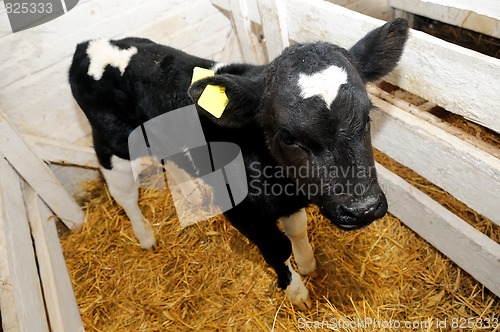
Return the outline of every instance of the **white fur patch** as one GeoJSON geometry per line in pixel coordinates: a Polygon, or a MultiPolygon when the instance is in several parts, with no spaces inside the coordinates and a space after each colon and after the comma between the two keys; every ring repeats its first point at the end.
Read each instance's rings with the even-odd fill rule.
{"type": "Polygon", "coordinates": [[[88,75],[93,77],[96,81],[101,79],[105,69],[109,65],[118,68],[123,75],[133,55],[135,55],[138,51],[136,47],[131,47],[127,49],[121,49],[109,43],[109,40],[103,39],[97,39],[89,42],[87,49],[87,53],[90,63],[88,70],[88,75]]]}
{"type": "Polygon", "coordinates": [[[312,248],[308,240],[307,231],[307,215],[304,208],[287,217],[284,217],[280,219],[285,231],[285,233],[290,240],[292,245],[292,250],[299,272],[304,275],[308,275],[312,273],[316,270],[316,262],[312,248]]]}
{"type": "Polygon", "coordinates": [[[301,90],[301,96],[304,98],[309,98],[315,96],[319,96],[324,100],[328,107],[330,106],[337,96],[340,86],[347,83],[347,73],[343,68],[335,66],[331,66],[323,70],[310,75],[302,73],[299,74],[299,86],[301,90]]]}
{"type": "MultiPolygon", "coordinates": [[[[132,166],[131,161],[113,155],[111,159],[112,168],[109,170],[104,168],[100,168],[108,186],[109,192],[113,197],[117,203],[121,205],[127,214],[132,224],[133,231],[140,244],[143,249],[151,249],[156,243],[154,232],[148,220],[144,218],[138,204],[138,184],[133,177],[132,166]]],[[[137,163],[141,160],[136,159],[132,163],[137,163]]]]}
{"type": "Polygon", "coordinates": [[[216,75],[220,69],[226,66],[226,64],[222,63],[215,63],[212,68],[209,69],[212,70],[216,75]]]}
{"type": "Polygon", "coordinates": [[[298,274],[293,268],[290,263],[290,258],[285,263],[289,270],[291,274],[291,280],[289,286],[285,290],[285,292],[287,299],[302,310],[306,310],[311,307],[311,302],[309,298],[309,294],[308,290],[303,283],[302,279],[298,274]]]}

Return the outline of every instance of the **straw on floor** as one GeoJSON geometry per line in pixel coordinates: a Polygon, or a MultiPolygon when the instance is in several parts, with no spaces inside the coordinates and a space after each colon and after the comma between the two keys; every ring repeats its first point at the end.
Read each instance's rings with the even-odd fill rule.
{"type": "MultiPolygon", "coordinates": [[[[308,209],[309,235],[319,266],[320,277],[316,279],[304,278],[314,304],[311,312],[298,312],[286,301],[283,293],[277,286],[274,272],[268,267],[256,249],[221,216],[181,229],[168,191],[148,189],[141,191],[140,207],[153,224],[160,243],[154,252],[142,251],[133,236],[129,222],[121,208],[113,202],[102,183],[95,181],[86,185],[87,195],[83,203],[88,218],[81,232],[64,237],[62,243],[79,306],[87,331],[177,331],[188,330],[211,331],[306,331],[336,330],[343,331],[450,331],[452,319],[499,319],[500,300],[390,214],[365,229],[353,232],[340,231],[323,218],[313,206],[308,209]],[[404,328],[405,323],[415,324],[410,328],[404,328]]],[[[479,218],[477,224],[498,239],[500,232],[482,219],[459,208],[470,219],[479,218]]],[[[394,167],[381,155],[377,156],[389,167],[394,167]]],[[[412,175],[416,184],[421,181],[417,175],[412,175]]]]}

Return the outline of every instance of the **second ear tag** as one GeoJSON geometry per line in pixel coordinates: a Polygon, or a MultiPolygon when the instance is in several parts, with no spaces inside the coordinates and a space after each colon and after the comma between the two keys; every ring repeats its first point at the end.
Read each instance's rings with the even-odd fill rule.
{"type": "Polygon", "coordinates": [[[217,86],[211,85],[207,85],[205,88],[198,101],[198,105],[217,118],[221,117],[228,103],[228,99],[224,87],[217,86]]]}
{"type": "Polygon", "coordinates": [[[192,84],[197,81],[207,77],[214,76],[214,72],[212,70],[199,67],[195,67],[193,70],[193,72],[191,84],[192,84]]]}

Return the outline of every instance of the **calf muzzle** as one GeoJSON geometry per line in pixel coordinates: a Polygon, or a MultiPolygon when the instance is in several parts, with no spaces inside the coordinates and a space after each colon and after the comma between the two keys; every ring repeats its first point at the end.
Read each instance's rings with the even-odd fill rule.
{"type": "Polygon", "coordinates": [[[354,201],[336,205],[333,209],[330,209],[325,206],[320,206],[320,209],[323,215],[329,219],[335,225],[344,230],[356,230],[367,226],[374,221],[383,217],[387,213],[388,206],[385,194],[381,193],[380,194],[368,196],[354,201]]]}

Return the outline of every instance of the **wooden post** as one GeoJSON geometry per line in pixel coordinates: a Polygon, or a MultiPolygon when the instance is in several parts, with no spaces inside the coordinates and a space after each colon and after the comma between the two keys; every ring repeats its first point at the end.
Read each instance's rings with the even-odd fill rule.
{"type": "Polygon", "coordinates": [[[289,38],[287,25],[286,6],[283,0],[258,0],[257,2],[259,10],[263,28],[266,46],[268,57],[270,61],[280,55],[284,48],[289,47],[289,38]]]}
{"type": "Polygon", "coordinates": [[[246,0],[229,0],[229,3],[232,13],[231,17],[233,25],[236,31],[244,61],[255,64],[262,64],[266,62],[266,59],[263,53],[261,45],[257,37],[252,30],[252,24],[249,17],[249,13],[246,0]]]}

